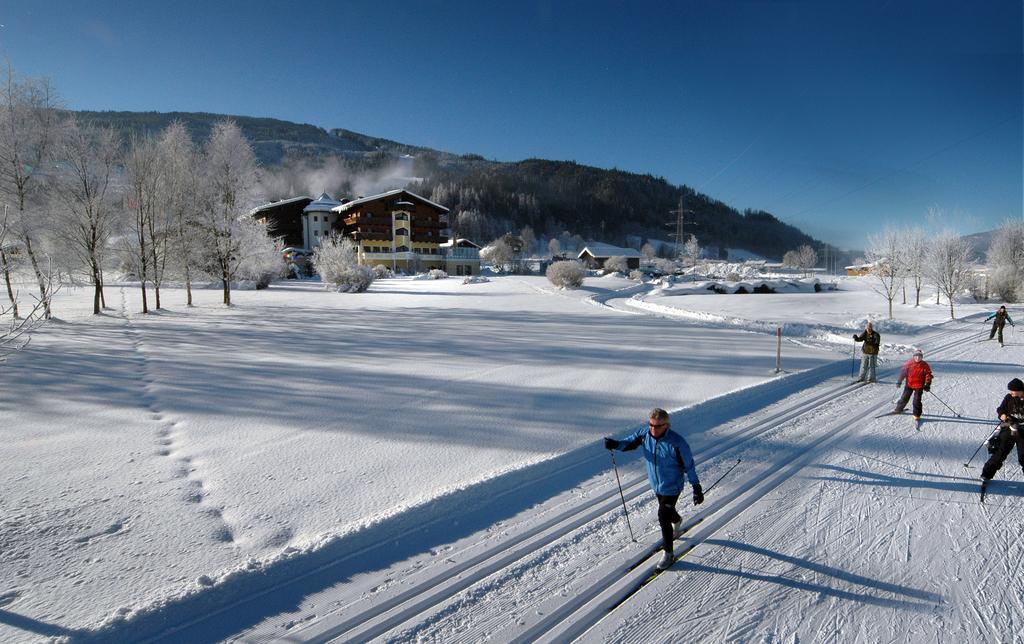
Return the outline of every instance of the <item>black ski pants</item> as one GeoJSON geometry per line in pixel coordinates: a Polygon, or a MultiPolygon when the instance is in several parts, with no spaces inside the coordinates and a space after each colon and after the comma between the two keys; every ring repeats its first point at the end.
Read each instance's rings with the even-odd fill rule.
{"type": "Polygon", "coordinates": [[[1009,427],[1002,427],[995,440],[995,450],[985,464],[982,471],[982,478],[991,479],[1002,466],[1005,460],[1016,445],[1019,464],[1024,468],[1024,435],[1019,431],[1015,433],[1011,431],[1009,427]]]}
{"type": "Polygon", "coordinates": [[[994,322],[990,333],[989,340],[993,339],[998,330],[998,339],[1000,344],[1003,344],[1003,331],[1005,322],[1002,323],[994,322]]]}
{"type": "Polygon", "coordinates": [[[911,397],[913,395],[912,411],[914,416],[920,417],[923,412],[922,398],[923,394],[923,389],[913,389],[905,385],[904,390],[895,407],[895,412],[902,413],[911,397]]]}
{"type": "Polygon", "coordinates": [[[663,547],[666,552],[671,552],[673,548],[674,528],[673,524],[682,520],[675,507],[679,497],[679,493],[675,495],[656,495],[659,503],[658,510],[658,517],[663,539],[663,547]]]}

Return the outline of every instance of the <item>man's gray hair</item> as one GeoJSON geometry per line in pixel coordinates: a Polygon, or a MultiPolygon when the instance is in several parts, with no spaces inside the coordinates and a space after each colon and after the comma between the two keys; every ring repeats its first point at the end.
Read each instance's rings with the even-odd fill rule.
{"type": "Polygon", "coordinates": [[[669,416],[668,412],[663,409],[659,408],[653,408],[649,414],[649,418],[661,421],[668,421],[670,417],[669,416]]]}

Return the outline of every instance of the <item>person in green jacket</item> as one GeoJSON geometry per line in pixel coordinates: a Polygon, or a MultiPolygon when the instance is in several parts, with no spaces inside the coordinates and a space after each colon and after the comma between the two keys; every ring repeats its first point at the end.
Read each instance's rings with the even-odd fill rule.
{"type": "Polygon", "coordinates": [[[989,338],[991,341],[998,331],[998,339],[1001,346],[1004,342],[1003,333],[1004,326],[1008,321],[1011,326],[1015,326],[1004,305],[1000,307],[998,310],[986,318],[985,321],[995,318],[992,327],[989,338]]]}
{"type": "Polygon", "coordinates": [[[862,353],[862,362],[858,382],[876,383],[876,373],[877,361],[880,345],[880,334],[873,330],[872,322],[867,322],[864,332],[860,335],[854,334],[853,338],[855,342],[863,342],[862,353]]]}

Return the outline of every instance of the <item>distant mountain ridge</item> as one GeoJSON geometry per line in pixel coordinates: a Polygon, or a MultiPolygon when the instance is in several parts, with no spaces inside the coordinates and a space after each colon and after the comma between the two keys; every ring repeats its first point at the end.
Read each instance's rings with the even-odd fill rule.
{"type": "MultiPolygon", "coordinates": [[[[237,123],[250,141],[261,164],[270,169],[296,163],[323,164],[333,157],[357,173],[378,170],[401,160],[412,166],[403,175],[422,178],[414,185],[395,185],[390,187],[412,189],[451,208],[453,225],[486,241],[505,232],[529,225],[540,235],[556,237],[566,231],[587,238],[627,246],[627,240],[663,239],[674,230],[674,212],[682,201],[686,216],[685,233],[695,234],[703,247],[737,247],[775,259],[805,243],[819,250],[825,245],[764,211],[741,211],[687,187],[671,185],[661,177],[582,165],[575,162],[531,159],[515,162],[490,161],[473,154],[460,155],[371,136],[340,128],[328,129],[271,118],[188,112],[79,111],[75,114],[82,120],[143,135],[155,135],[175,119],[184,123],[197,142],[205,140],[215,122],[228,118],[237,123]]],[[[268,201],[293,196],[289,194],[267,194],[268,201]]],[[[351,188],[351,183],[334,188],[344,196],[351,188]]]]}

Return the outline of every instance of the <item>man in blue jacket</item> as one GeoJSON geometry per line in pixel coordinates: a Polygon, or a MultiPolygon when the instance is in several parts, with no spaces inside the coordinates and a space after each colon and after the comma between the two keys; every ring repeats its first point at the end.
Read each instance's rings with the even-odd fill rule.
{"type": "Polygon", "coordinates": [[[668,568],[674,560],[673,545],[674,530],[682,520],[675,507],[685,484],[684,474],[691,484],[693,491],[693,504],[700,505],[704,499],[702,490],[695,468],[691,451],[686,441],[671,429],[669,414],[664,409],[656,408],[650,411],[648,427],[642,427],[631,434],[621,439],[604,438],[605,447],[610,450],[629,451],[642,445],[650,484],[658,499],[658,517],[663,539],[664,556],[656,566],[660,571],[668,568]]]}

